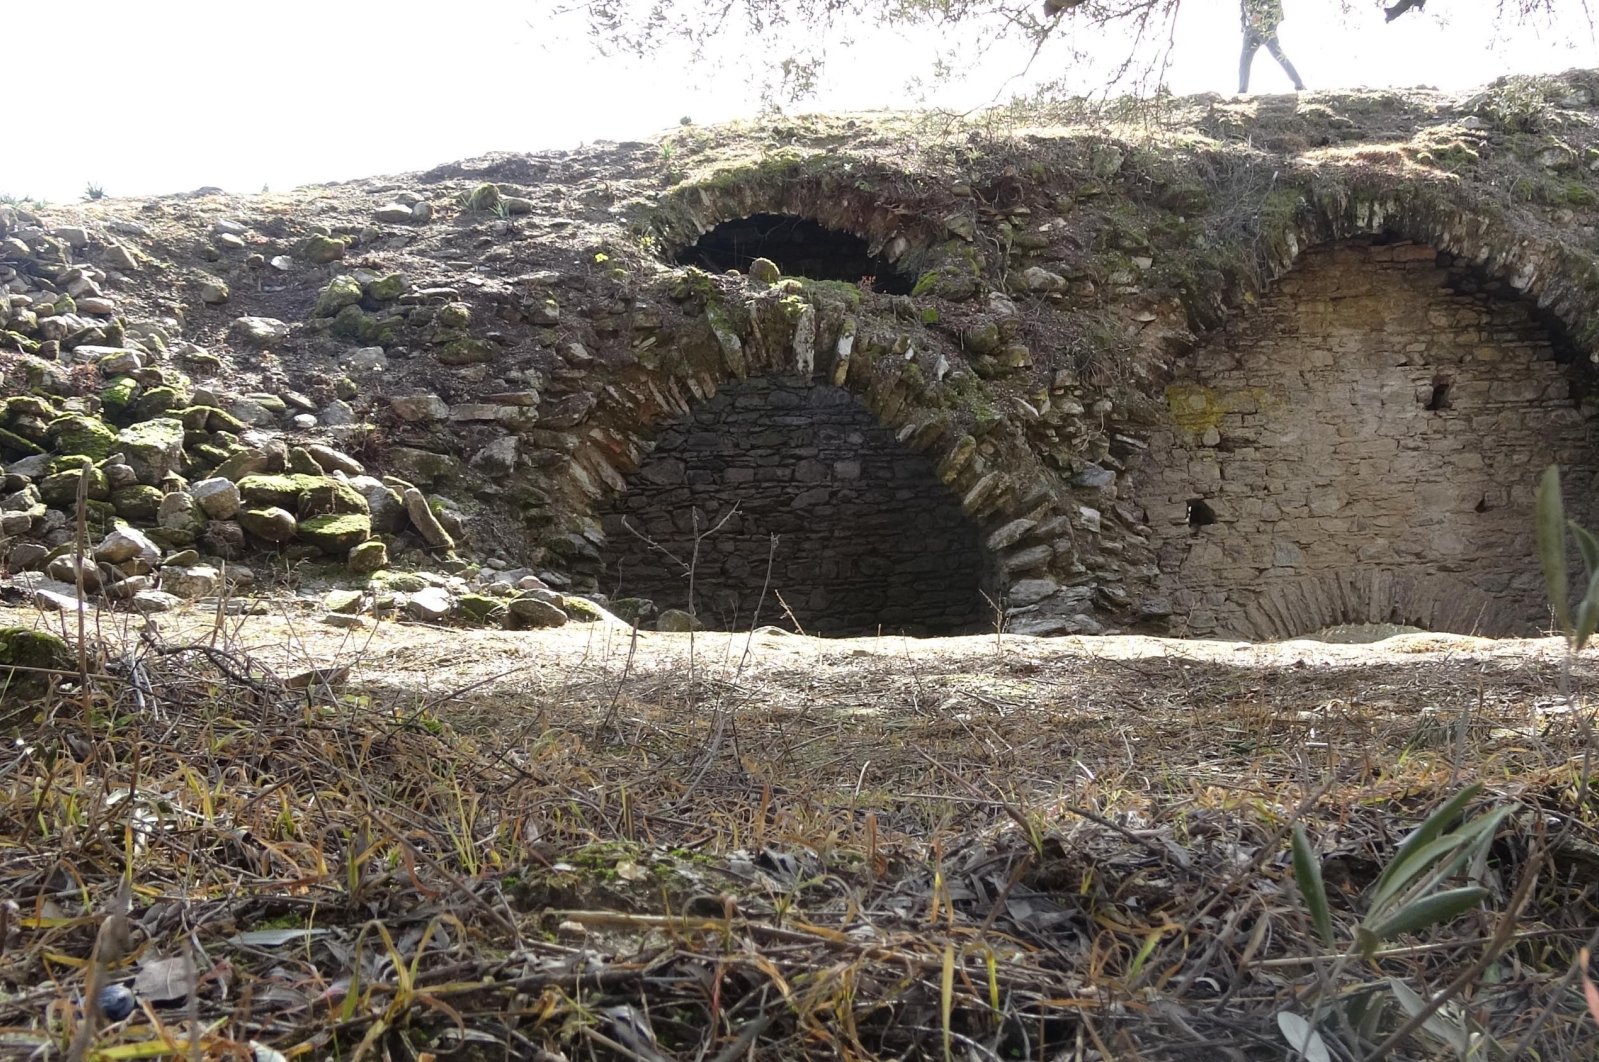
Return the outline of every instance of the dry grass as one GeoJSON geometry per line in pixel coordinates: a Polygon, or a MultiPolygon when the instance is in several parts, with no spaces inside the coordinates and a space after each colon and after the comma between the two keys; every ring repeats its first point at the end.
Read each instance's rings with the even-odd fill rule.
{"type": "MultiPolygon", "coordinates": [[[[1397,977],[1425,998],[1467,973],[1442,1014],[1479,1023],[1507,1050],[1526,1037],[1543,1058],[1590,1058],[1599,1043],[1572,972],[1593,927],[1599,827],[1585,778],[1587,660],[1568,671],[1559,645],[1416,636],[1377,648],[1297,644],[1248,648],[1135,639],[812,640],[778,634],[638,637],[604,626],[541,634],[465,633],[391,624],[351,639],[291,611],[243,622],[190,613],[157,634],[101,630],[87,690],[68,674],[0,760],[0,883],[14,903],[0,957],[0,1056],[67,1057],[90,977],[135,985],[141,1008],[99,1031],[85,1058],[250,1057],[252,1040],[291,1057],[642,1058],[1285,1058],[1277,1013],[1302,1012],[1331,967],[1296,899],[1286,836],[1301,820],[1320,854],[1340,935],[1363,913],[1363,894],[1407,830],[1469,780],[1486,784],[1481,801],[1515,808],[1479,870],[1493,893],[1483,908],[1342,969],[1336,991],[1349,996],[1397,977]],[[125,876],[132,884],[127,941],[116,941],[116,896],[125,876]],[[1524,881],[1527,901],[1512,923],[1498,917],[1524,881]],[[1486,954],[1499,927],[1512,931],[1500,956],[1486,954]]],[[[1393,1058],[1455,1057],[1424,1029],[1394,1045],[1393,1058]]],[[[1365,1057],[1404,1020],[1396,1010],[1368,1038],[1332,1057],[1365,1057]]]]}

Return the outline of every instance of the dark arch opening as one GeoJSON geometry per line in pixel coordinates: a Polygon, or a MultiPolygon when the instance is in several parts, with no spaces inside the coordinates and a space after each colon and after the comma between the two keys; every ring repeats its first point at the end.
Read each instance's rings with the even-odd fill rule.
{"type": "Polygon", "coordinates": [[[881,254],[870,254],[868,242],[858,235],[826,227],[812,219],[791,215],[763,213],[718,224],[677,255],[677,264],[697,266],[712,272],[736,271],[744,273],[755,258],[766,258],[775,263],[784,275],[858,283],[869,278],[872,291],[887,294],[911,294],[916,278],[901,272],[881,254]]]}
{"type": "Polygon", "coordinates": [[[686,415],[659,430],[653,451],[600,513],[605,536],[601,589],[614,598],[648,598],[657,613],[670,609],[690,611],[710,629],[741,630],[756,622],[828,636],[891,633],[942,635],[982,630],[989,619],[984,592],[996,597],[992,564],[980,544],[979,528],[934,471],[930,458],[900,443],[857,397],[843,389],[797,377],[762,377],[729,382],[686,415]]]}

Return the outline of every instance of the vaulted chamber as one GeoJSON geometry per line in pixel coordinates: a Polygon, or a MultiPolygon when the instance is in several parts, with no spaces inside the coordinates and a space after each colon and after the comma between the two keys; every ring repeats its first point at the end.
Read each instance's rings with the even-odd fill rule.
{"type": "Polygon", "coordinates": [[[1532,498],[1540,472],[1550,463],[1562,464],[1572,516],[1592,524],[1599,456],[1594,405],[1583,398],[1582,379],[1529,302],[1489,290],[1478,277],[1426,246],[1359,241],[1308,251],[1253,312],[1214,335],[1178,365],[1147,452],[1132,475],[1130,493],[1147,515],[1157,551],[1157,592],[1168,601],[1175,634],[1261,638],[1295,636],[1337,624],[1391,623],[1467,633],[1532,634],[1547,626],[1549,613],[1534,545],[1532,498]]]}
{"type": "Polygon", "coordinates": [[[758,621],[821,635],[888,633],[945,634],[977,630],[985,622],[984,579],[991,567],[979,544],[978,528],[935,474],[929,459],[898,442],[857,397],[845,390],[799,377],[765,377],[729,382],[685,417],[659,430],[653,450],[602,515],[606,536],[602,589],[614,596],[649,598],[659,610],[685,608],[713,629],[740,629],[758,621]]]}
{"type": "Polygon", "coordinates": [[[762,213],[719,223],[677,256],[678,264],[696,266],[712,272],[745,271],[756,258],[767,258],[776,264],[784,275],[856,283],[867,282],[874,291],[887,294],[910,294],[916,278],[899,272],[883,255],[871,253],[867,240],[855,234],[826,227],[816,220],[794,215],[762,213]]]}

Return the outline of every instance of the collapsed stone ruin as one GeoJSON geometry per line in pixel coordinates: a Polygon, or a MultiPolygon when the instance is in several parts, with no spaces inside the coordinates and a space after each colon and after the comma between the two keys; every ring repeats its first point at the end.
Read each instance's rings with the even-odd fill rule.
{"type": "Polygon", "coordinates": [[[1538,632],[1550,615],[1532,545],[1531,491],[1546,464],[1562,465],[1573,517],[1595,522],[1594,358],[1599,302],[1594,78],[1576,73],[1542,82],[1547,134],[1507,124],[1493,94],[1180,101],[1168,136],[1049,124],[1012,136],[923,143],[904,119],[800,119],[772,129],[677,130],[662,142],[472,160],[420,174],[250,198],[214,193],[58,207],[0,206],[0,444],[3,587],[14,599],[73,607],[79,575],[98,606],[147,610],[222,593],[252,573],[286,573],[349,625],[390,614],[438,622],[536,627],[613,612],[664,629],[772,624],[822,635],[1142,632],[1265,640],[1366,623],[1499,635],[1538,632]],[[79,501],[92,550],[77,560],[79,501]]]}

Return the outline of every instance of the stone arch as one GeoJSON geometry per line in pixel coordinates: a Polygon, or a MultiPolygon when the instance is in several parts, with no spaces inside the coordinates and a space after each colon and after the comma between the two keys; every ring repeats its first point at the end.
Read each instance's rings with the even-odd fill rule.
{"type": "Polygon", "coordinates": [[[1426,630],[1493,637],[1522,632],[1515,624],[1506,624],[1497,600],[1463,580],[1440,574],[1417,577],[1383,569],[1355,568],[1279,580],[1264,586],[1247,602],[1238,621],[1218,631],[1221,636],[1250,640],[1278,640],[1297,637],[1339,625],[1387,624],[1416,627],[1426,630]]]}
{"type": "Polygon", "coordinates": [[[1599,261],[1563,243],[1537,239],[1496,216],[1498,212],[1455,202],[1439,189],[1416,182],[1380,192],[1340,182],[1326,182],[1308,190],[1288,217],[1262,233],[1252,270],[1188,306],[1201,332],[1220,326],[1248,295],[1259,295],[1295,267],[1302,253],[1342,241],[1363,238],[1411,242],[1454,257],[1484,278],[1500,281],[1535,307],[1547,324],[1560,330],[1562,343],[1574,350],[1591,351],[1599,344],[1599,261]]]}
{"type": "Polygon", "coordinates": [[[941,234],[937,222],[884,202],[884,191],[893,187],[896,176],[891,170],[868,174],[856,168],[837,172],[800,160],[786,160],[733,170],[718,175],[712,182],[677,189],[663,198],[652,216],[652,223],[665,260],[682,264],[684,253],[717,227],[757,217],[790,217],[812,222],[823,229],[863,240],[866,257],[878,260],[897,277],[913,285],[922,269],[932,264],[936,254],[932,249],[941,234]]]}
{"type": "MultiPolygon", "coordinates": [[[[652,351],[612,374],[577,407],[581,430],[544,435],[562,449],[548,458],[549,475],[540,485],[542,509],[556,515],[542,537],[561,570],[571,573],[577,586],[603,591],[604,553],[610,541],[601,515],[650,456],[657,433],[672,420],[687,418],[732,382],[767,379],[813,382],[847,391],[900,447],[924,456],[933,474],[977,529],[984,592],[1007,607],[1009,629],[1027,633],[1056,633],[1090,626],[1092,588],[1067,587],[1053,574],[1076,557],[1076,536],[1089,532],[1102,515],[1074,503],[1070,491],[1047,469],[1020,429],[1011,425],[974,425],[954,408],[889,333],[856,334],[857,322],[846,304],[829,301],[827,289],[784,283],[768,289],[739,291],[736,301],[718,292],[676,329],[669,349],[652,351]]],[[[567,427],[561,410],[540,425],[567,427]]],[[[702,284],[705,274],[684,273],[684,284],[702,284]]]]}
{"type": "MultiPolygon", "coordinates": [[[[1531,497],[1537,474],[1551,460],[1565,465],[1577,518],[1591,519],[1592,484],[1599,480],[1599,411],[1572,382],[1586,369],[1567,325],[1555,328],[1530,298],[1504,298],[1458,282],[1461,267],[1480,279],[1493,255],[1443,256],[1432,243],[1331,240],[1303,250],[1289,241],[1284,261],[1296,264],[1261,297],[1256,311],[1213,331],[1173,365],[1165,387],[1166,411],[1134,476],[1134,490],[1145,511],[1157,557],[1152,613],[1169,615],[1177,633],[1278,637],[1333,624],[1299,622],[1303,615],[1413,612],[1406,622],[1435,629],[1532,634],[1547,623],[1532,537],[1531,497]],[[1391,581],[1352,588],[1347,570],[1359,562],[1391,581]]],[[[1541,271],[1528,267],[1499,278],[1514,292],[1530,291],[1541,271]]],[[[1394,234],[1378,215],[1356,225],[1394,234]]],[[[1547,296],[1564,282],[1550,277],[1542,290],[1547,296]]],[[[1346,617],[1333,622],[1390,622],[1346,617]]]]}

